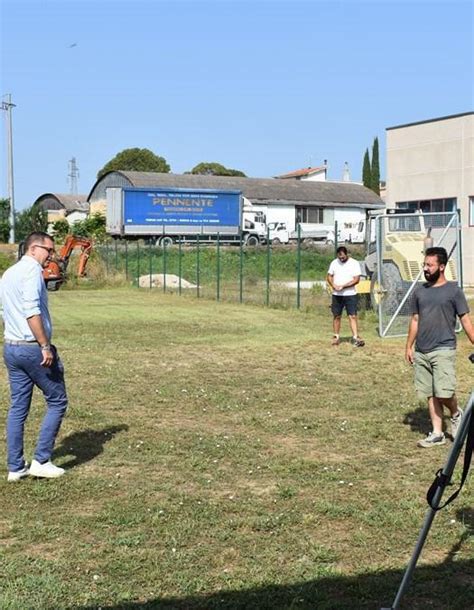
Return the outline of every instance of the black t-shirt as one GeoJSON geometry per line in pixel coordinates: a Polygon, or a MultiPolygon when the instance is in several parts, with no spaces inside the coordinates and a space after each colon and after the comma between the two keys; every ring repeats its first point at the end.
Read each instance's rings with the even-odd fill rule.
{"type": "Polygon", "coordinates": [[[456,349],[456,343],[455,329],[456,323],[456,316],[462,316],[470,311],[464,294],[460,287],[454,282],[448,282],[438,287],[426,283],[415,289],[411,304],[411,314],[419,314],[418,330],[415,347],[416,351],[424,353],[442,349],[456,349]]]}

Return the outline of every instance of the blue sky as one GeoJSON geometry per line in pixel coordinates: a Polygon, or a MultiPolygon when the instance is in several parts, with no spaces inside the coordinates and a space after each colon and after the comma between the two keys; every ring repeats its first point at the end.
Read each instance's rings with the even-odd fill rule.
{"type": "MultiPolygon", "coordinates": [[[[1,35],[0,94],[12,93],[15,196],[17,210],[29,206],[44,192],[68,193],[68,160],[75,156],[79,170],[79,193],[89,193],[99,169],[119,151],[132,147],[148,148],[167,159],[173,173],[183,173],[202,161],[216,161],[254,177],[268,177],[328,160],[330,179],[341,180],[344,162],[348,161],[352,179],[360,181],[363,152],[379,136],[384,177],[385,127],[474,110],[473,2],[451,1],[394,2],[253,0],[174,0],[0,0],[1,35]]],[[[2,147],[0,196],[7,196],[5,120],[2,120],[2,147]]]]}

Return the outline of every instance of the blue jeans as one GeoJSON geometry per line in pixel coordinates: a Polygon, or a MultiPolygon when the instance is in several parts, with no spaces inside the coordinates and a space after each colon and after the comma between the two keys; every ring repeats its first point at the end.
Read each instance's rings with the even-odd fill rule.
{"type": "Polygon", "coordinates": [[[7,343],[4,346],[4,359],[8,372],[11,396],[11,404],[7,419],[7,455],[8,468],[10,472],[16,472],[24,468],[25,464],[23,449],[24,426],[30,409],[33,390],[35,384],[42,392],[48,405],[42,424],[34,456],[39,463],[44,463],[51,459],[56,438],[67,407],[67,396],[64,378],[64,369],[55,348],[52,348],[55,356],[53,364],[50,368],[41,366],[42,356],[40,346],[36,344],[26,345],[11,345],[7,343]]]}

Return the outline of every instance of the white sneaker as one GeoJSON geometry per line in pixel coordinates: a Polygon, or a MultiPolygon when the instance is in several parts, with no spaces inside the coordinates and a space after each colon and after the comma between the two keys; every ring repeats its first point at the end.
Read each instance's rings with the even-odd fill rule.
{"type": "Polygon", "coordinates": [[[33,460],[29,469],[29,473],[31,476],[43,478],[56,478],[61,476],[65,474],[65,470],[62,468],[56,466],[50,461],[45,462],[47,463],[41,464],[37,460],[33,460]]]}
{"type": "MultiPolygon", "coordinates": [[[[424,448],[429,448],[438,445],[443,445],[446,443],[446,439],[444,433],[436,434],[432,430],[425,439],[418,441],[417,446],[424,448]]],[[[31,468],[30,471],[31,473],[31,468]]]]}
{"type": "Polygon", "coordinates": [[[450,418],[451,426],[451,432],[453,440],[456,438],[461,421],[462,421],[463,411],[462,409],[458,408],[458,412],[456,416],[450,418]]]}
{"type": "Polygon", "coordinates": [[[23,469],[19,471],[10,471],[8,474],[7,481],[9,482],[13,482],[21,480],[21,479],[26,477],[29,473],[28,465],[25,461],[25,465],[23,469]]]}

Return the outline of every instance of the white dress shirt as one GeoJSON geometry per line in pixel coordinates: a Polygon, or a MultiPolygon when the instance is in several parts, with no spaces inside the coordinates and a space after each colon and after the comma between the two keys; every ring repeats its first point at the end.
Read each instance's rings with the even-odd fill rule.
{"type": "Polygon", "coordinates": [[[19,341],[35,341],[35,338],[28,324],[27,319],[35,315],[41,315],[44,329],[49,342],[51,340],[52,330],[51,320],[48,309],[48,295],[42,272],[42,267],[39,262],[29,255],[24,255],[18,262],[4,272],[0,282],[0,296],[2,307],[2,314],[4,322],[4,336],[6,340],[19,341]]]}

